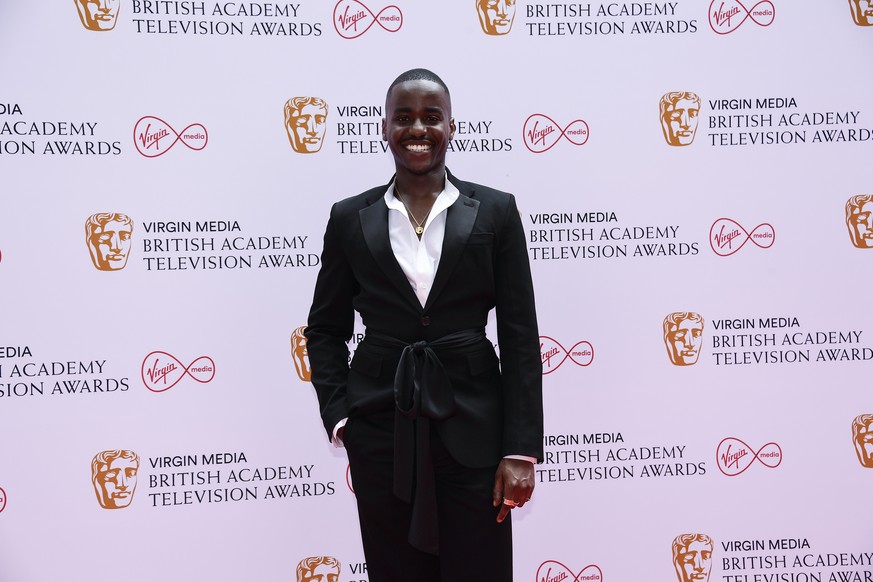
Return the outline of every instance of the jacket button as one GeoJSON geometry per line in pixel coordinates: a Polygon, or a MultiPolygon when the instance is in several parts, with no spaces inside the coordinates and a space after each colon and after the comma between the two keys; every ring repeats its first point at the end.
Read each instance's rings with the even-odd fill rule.
{"type": "Polygon", "coordinates": [[[431,322],[430,317],[426,315],[422,316],[420,321],[422,326],[429,326],[431,322]]]}

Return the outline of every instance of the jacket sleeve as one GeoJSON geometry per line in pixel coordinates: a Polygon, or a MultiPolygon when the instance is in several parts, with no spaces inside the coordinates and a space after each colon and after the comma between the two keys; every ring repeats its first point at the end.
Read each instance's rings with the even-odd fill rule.
{"type": "Polygon", "coordinates": [[[349,371],[348,359],[349,353],[347,342],[351,337],[354,330],[354,316],[353,299],[358,292],[358,284],[345,251],[342,239],[342,218],[335,203],[332,209],[325,233],[320,268],[315,287],[313,300],[308,319],[308,324],[304,334],[307,339],[307,350],[312,372],[311,379],[316,392],[322,419],[329,439],[336,424],[342,419],[347,417],[346,388],[349,371]]]}
{"type": "Polygon", "coordinates": [[[510,196],[503,219],[495,253],[495,277],[497,330],[504,398],[503,455],[523,455],[543,460],[543,432],[542,367],[533,286],[524,230],[514,197],[510,196]]]}

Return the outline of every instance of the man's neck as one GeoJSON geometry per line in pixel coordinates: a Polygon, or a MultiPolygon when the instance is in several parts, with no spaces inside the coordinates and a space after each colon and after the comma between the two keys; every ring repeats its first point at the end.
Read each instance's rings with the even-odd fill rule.
{"type": "Polygon", "coordinates": [[[395,179],[395,190],[399,190],[408,200],[423,199],[433,198],[441,192],[445,186],[446,174],[445,166],[441,167],[425,174],[417,175],[398,170],[395,179]]]}

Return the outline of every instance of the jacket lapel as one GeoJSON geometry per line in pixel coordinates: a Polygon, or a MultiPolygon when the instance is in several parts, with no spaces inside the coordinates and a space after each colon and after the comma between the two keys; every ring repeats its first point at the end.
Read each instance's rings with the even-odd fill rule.
{"type": "Polygon", "coordinates": [[[465,248],[478,214],[479,206],[479,201],[473,198],[474,190],[469,185],[459,181],[448,172],[448,177],[461,193],[458,199],[447,209],[445,233],[440,261],[430,293],[425,306],[425,310],[429,309],[446,285],[460,258],[465,248]]]}
{"type": "Polygon", "coordinates": [[[388,209],[383,198],[388,186],[372,195],[376,198],[368,200],[369,205],[359,211],[359,215],[364,238],[368,248],[378,266],[405,299],[411,303],[416,310],[421,310],[421,305],[410,284],[397,261],[390,244],[388,232],[388,209]]]}

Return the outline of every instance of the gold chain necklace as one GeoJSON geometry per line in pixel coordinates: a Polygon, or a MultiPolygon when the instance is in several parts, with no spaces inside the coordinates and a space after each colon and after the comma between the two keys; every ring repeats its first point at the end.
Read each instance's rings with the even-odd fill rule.
{"type": "Polygon", "coordinates": [[[394,189],[396,194],[412,219],[415,224],[415,232],[420,239],[422,236],[425,224],[433,207],[433,202],[423,220],[419,221],[414,215],[395,185],[394,189]]]}

